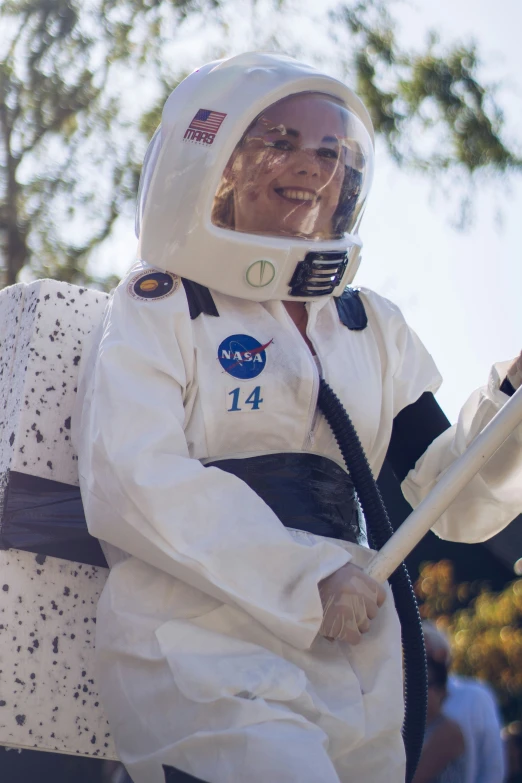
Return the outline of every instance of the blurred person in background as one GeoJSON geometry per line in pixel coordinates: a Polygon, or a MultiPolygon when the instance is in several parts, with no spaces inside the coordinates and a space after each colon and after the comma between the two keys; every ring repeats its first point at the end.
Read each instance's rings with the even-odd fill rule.
{"type": "Polygon", "coordinates": [[[522,721],[513,721],[502,730],[502,739],[504,743],[507,770],[506,783],[522,783],[522,721]]]}
{"type": "Polygon", "coordinates": [[[465,767],[466,761],[464,735],[458,723],[444,714],[443,707],[447,694],[448,669],[445,662],[438,662],[428,657],[427,663],[428,677],[427,725],[422,753],[413,783],[463,783],[466,779],[465,767]]]}
{"type": "MultiPolygon", "coordinates": [[[[491,688],[484,682],[450,673],[447,680],[447,695],[442,708],[444,715],[458,723],[463,733],[465,745],[465,775],[462,783],[502,783],[505,779],[505,769],[504,750],[501,735],[501,726],[497,704],[491,688]]],[[[451,662],[451,648],[447,638],[432,622],[424,621],[423,626],[427,655],[433,662],[443,664],[449,669],[451,662]]]]}

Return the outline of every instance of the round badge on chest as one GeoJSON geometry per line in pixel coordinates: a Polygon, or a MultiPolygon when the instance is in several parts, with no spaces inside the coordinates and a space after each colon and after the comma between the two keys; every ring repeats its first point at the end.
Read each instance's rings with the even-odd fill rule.
{"type": "Polygon", "coordinates": [[[244,380],[255,378],[263,371],[266,365],[266,351],[273,341],[272,339],[264,345],[252,336],[241,334],[236,334],[225,338],[218,347],[218,359],[223,370],[233,377],[244,380]]]}
{"type": "Polygon", "coordinates": [[[130,280],[127,286],[128,293],[135,299],[144,301],[154,299],[156,300],[163,299],[173,294],[179,287],[181,281],[179,277],[167,272],[158,272],[154,271],[149,273],[139,273],[130,280]]]}

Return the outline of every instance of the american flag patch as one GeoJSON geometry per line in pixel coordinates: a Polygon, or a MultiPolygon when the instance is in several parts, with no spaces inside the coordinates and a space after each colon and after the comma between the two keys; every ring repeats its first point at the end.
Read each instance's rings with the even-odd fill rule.
{"type": "Polygon", "coordinates": [[[184,140],[211,145],[223,121],[227,115],[225,113],[204,109],[199,109],[187,129],[184,136],[184,140]]]}

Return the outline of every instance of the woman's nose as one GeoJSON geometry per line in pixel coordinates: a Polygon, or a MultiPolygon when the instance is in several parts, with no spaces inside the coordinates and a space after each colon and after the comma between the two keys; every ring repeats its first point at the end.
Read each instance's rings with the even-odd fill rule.
{"type": "Polygon", "coordinates": [[[315,150],[301,149],[296,152],[293,162],[294,173],[301,176],[319,176],[320,172],[319,162],[317,158],[315,150]]]}

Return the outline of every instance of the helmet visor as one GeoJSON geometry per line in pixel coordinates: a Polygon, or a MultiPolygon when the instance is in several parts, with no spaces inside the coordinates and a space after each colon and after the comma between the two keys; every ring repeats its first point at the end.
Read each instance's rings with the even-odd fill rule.
{"type": "Polygon", "coordinates": [[[336,239],[353,230],[357,223],[371,183],[373,164],[373,146],[369,135],[360,119],[338,99],[321,93],[306,92],[289,96],[271,105],[256,118],[241,138],[226,166],[213,202],[212,221],[218,227],[259,235],[284,236],[318,241],[336,239]]]}

